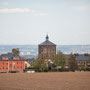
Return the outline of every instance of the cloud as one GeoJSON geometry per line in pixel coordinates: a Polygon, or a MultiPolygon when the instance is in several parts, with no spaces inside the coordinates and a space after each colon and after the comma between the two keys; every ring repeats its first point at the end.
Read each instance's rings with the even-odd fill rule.
{"type": "Polygon", "coordinates": [[[0,13],[4,14],[13,13],[25,13],[31,11],[27,8],[15,8],[11,9],[5,8],[4,9],[0,9],[0,13]]]}
{"type": "Polygon", "coordinates": [[[73,5],[72,8],[72,10],[81,12],[85,12],[90,11],[90,4],[89,3],[81,2],[83,3],[78,3],[73,5]]]}
{"type": "Polygon", "coordinates": [[[83,12],[88,11],[89,11],[89,7],[87,6],[76,6],[72,7],[73,10],[82,12],[85,11],[83,12]]]}
{"type": "Polygon", "coordinates": [[[32,14],[35,16],[48,16],[48,13],[34,13],[36,14],[32,14]]]}
{"type": "Polygon", "coordinates": [[[35,10],[30,10],[31,13],[35,13],[37,11],[35,10]]]}
{"type": "Polygon", "coordinates": [[[1,4],[0,2],[0,6],[8,6],[8,2],[2,2],[1,4]]]}
{"type": "Polygon", "coordinates": [[[11,8],[13,9],[6,8],[2,8],[4,9],[0,9],[0,14],[5,14],[18,13],[28,13],[28,12],[33,16],[47,16],[49,14],[47,13],[43,13],[36,10],[34,10],[27,8],[11,8]]]}

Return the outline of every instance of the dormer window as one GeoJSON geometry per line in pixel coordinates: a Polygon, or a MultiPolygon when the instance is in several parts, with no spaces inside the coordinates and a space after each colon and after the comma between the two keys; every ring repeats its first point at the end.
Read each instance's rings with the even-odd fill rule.
{"type": "Polygon", "coordinates": [[[24,59],[24,57],[21,58],[24,59]]]}
{"type": "Polygon", "coordinates": [[[8,58],[6,57],[2,57],[2,60],[8,60],[8,58]]]}
{"type": "Polygon", "coordinates": [[[15,65],[15,62],[13,62],[13,65],[15,65]]]}
{"type": "Polygon", "coordinates": [[[12,59],[17,60],[19,59],[19,57],[15,57],[12,59]]]}

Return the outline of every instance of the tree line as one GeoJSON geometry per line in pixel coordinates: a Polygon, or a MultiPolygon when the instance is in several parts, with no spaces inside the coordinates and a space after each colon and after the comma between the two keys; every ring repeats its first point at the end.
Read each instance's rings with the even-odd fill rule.
{"type": "Polygon", "coordinates": [[[73,71],[78,70],[78,67],[77,62],[74,55],[72,54],[70,54],[70,56],[68,60],[67,59],[65,54],[64,54],[60,51],[58,51],[55,57],[54,57],[50,59],[44,59],[40,57],[39,56],[36,60],[35,59],[31,65],[37,72],[42,72],[55,71],[72,71],[75,72],[73,71]]]}

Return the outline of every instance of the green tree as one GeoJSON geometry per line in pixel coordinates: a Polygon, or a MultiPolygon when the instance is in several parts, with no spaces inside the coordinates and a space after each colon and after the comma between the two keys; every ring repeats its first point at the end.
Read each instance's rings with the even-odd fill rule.
{"type": "Polygon", "coordinates": [[[71,54],[70,53],[69,63],[68,61],[69,67],[69,69],[72,71],[74,71],[78,69],[78,67],[75,55],[71,54]]]}
{"type": "Polygon", "coordinates": [[[33,65],[32,63],[33,67],[37,70],[35,71],[38,71],[42,72],[48,70],[48,67],[46,62],[45,64],[45,60],[41,58],[37,58],[33,63],[33,65]]]}
{"type": "Polygon", "coordinates": [[[12,54],[16,54],[19,55],[20,51],[19,52],[19,48],[13,48],[12,50],[12,54]]]}
{"type": "Polygon", "coordinates": [[[61,66],[62,69],[65,65],[66,63],[66,56],[60,51],[58,51],[56,55],[53,59],[53,61],[56,67],[57,66],[61,66]]]}
{"type": "Polygon", "coordinates": [[[90,53],[88,56],[88,63],[90,63],[90,53]]]}

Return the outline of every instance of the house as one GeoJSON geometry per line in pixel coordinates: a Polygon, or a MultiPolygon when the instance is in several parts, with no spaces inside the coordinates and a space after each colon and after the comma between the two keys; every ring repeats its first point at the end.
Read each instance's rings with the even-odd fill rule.
{"type": "MultiPolygon", "coordinates": [[[[90,55],[86,53],[85,54],[81,54],[75,53],[74,56],[75,54],[75,58],[79,67],[90,67],[90,55]]],[[[67,61],[70,57],[70,54],[66,54],[67,61]]]]}
{"type": "Polygon", "coordinates": [[[4,54],[0,55],[0,72],[9,72],[16,71],[14,72],[23,71],[25,68],[25,61],[24,57],[22,57],[16,54],[8,53],[9,54],[4,54]]]}

